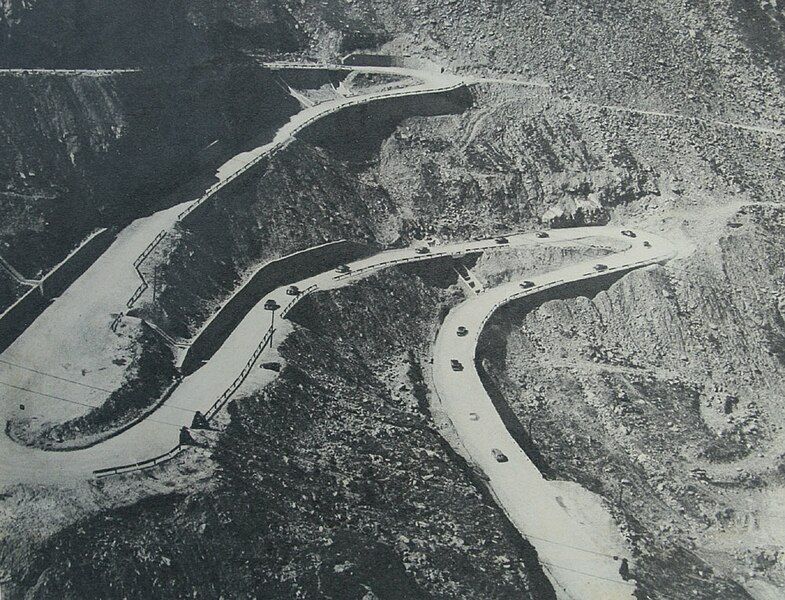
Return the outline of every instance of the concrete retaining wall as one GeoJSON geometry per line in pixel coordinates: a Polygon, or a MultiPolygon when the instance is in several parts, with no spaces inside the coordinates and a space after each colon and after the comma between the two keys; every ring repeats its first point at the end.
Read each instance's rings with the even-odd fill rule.
{"type": "MultiPolygon", "coordinates": [[[[239,289],[205,325],[196,337],[183,357],[179,366],[183,375],[191,374],[213,355],[252,308],[267,294],[281,286],[313,276],[335,267],[339,264],[352,261],[369,254],[370,250],[367,246],[353,242],[341,240],[312,248],[269,262],[258,270],[243,287],[239,289]]],[[[285,298],[281,298],[278,302],[282,304],[285,298]]]]}
{"type": "Polygon", "coordinates": [[[48,299],[55,298],[61,294],[80,276],[84,273],[109,246],[115,238],[115,234],[107,229],[101,229],[90,236],[74,251],[43,278],[40,284],[43,295],[48,299]]]}
{"type": "Polygon", "coordinates": [[[39,285],[32,288],[9,308],[0,315],[0,352],[8,348],[45,309],[55,297],[59,296],[74,281],[91,266],[96,259],[111,243],[115,237],[114,232],[103,229],[93,234],[65,259],[44,277],[39,285]]]}
{"type": "Polygon", "coordinates": [[[464,86],[453,90],[432,92],[371,100],[360,105],[343,107],[340,111],[326,115],[296,135],[297,138],[316,143],[362,143],[364,138],[376,138],[387,135],[390,129],[404,119],[419,116],[423,117],[459,114],[471,106],[473,102],[473,97],[469,89],[464,86]]]}

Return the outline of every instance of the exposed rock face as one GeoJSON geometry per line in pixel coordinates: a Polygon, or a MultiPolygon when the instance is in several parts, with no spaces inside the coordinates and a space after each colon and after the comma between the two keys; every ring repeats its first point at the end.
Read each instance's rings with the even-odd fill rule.
{"type": "Polygon", "coordinates": [[[281,354],[286,363],[278,379],[264,390],[231,402],[231,420],[214,449],[217,472],[215,488],[182,495],[170,495],[78,523],[55,536],[38,554],[40,558],[18,581],[27,598],[108,596],[177,597],[203,596],[299,598],[433,598],[554,598],[553,593],[521,541],[506,527],[501,513],[470,485],[465,468],[451,457],[423,408],[427,402],[419,365],[427,360],[428,341],[441,306],[457,297],[454,289],[442,290],[429,284],[426,271],[420,277],[391,272],[345,290],[311,297],[297,308],[297,320],[310,325],[318,312],[320,328],[300,328],[285,341],[281,354]]]}
{"type": "MultiPolygon", "coordinates": [[[[718,593],[704,566],[691,557],[681,564],[705,573],[699,582],[679,581],[679,571],[645,558],[669,553],[665,548],[690,550],[714,567],[716,574],[747,584],[732,568],[740,562],[756,572],[756,577],[781,587],[785,574],[779,561],[762,567],[755,557],[766,552],[778,528],[761,533],[743,525],[751,519],[769,522],[772,498],[782,493],[782,478],[775,465],[781,452],[785,325],[780,310],[785,273],[783,209],[764,205],[727,213],[727,222],[701,226],[702,216],[694,216],[690,223],[692,236],[702,235],[702,248],[690,256],[666,266],[634,272],[595,297],[549,302],[497,330],[495,350],[486,354],[484,363],[522,423],[532,423],[529,433],[554,476],[576,480],[602,494],[616,504],[643,556],[640,574],[653,597],[681,597],[692,589],[698,598],[718,593]],[[676,586],[669,594],[663,586],[668,579],[676,586]]],[[[723,597],[747,597],[738,589],[723,597]]]]}
{"type": "MultiPolygon", "coordinates": [[[[201,151],[217,140],[217,157],[230,155],[252,136],[263,138],[296,108],[296,102],[268,80],[270,76],[247,64],[219,65],[192,70],[185,74],[132,74],[107,77],[77,76],[4,76],[0,78],[0,102],[5,107],[0,116],[0,133],[7,142],[0,148],[0,254],[29,278],[63,258],[67,251],[96,226],[124,225],[132,218],[178,200],[172,190],[192,179],[210,181],[213,162],[201,151]]],[[[189,188],[184,193],[196,197],[198,192],[189,188]]]]}

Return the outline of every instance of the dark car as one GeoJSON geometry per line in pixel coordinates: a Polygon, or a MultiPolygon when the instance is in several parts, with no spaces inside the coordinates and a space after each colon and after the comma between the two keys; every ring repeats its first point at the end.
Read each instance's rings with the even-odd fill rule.
{"type": "Polygon", "coordinates": [[[457,329],[457,335],[461,337],[465,337],[468,333],[468,329],[467,328],[463,326],[459,326],[457,329]]]}
{"type": "Polygon", "coordinates": [[[627,237],[634,238],[636,237],[636,235],[633,231],[629,230],[623,230],[622,229],[621,234],[627,237]]]}
{"type": "Polygon", "coordinates": [[[451,367],[453,371],[462,371],[463,369],[463,365],[456,359],[451,359],[451,367]]]}
{"type": "Polygon", "coordinates": [[[424,247],[418,247],[415,252],[419,255],[423,255],[431,253],[430,252],[430,248],[426,246],[422,246],[424,247]]]}
{"type": "Polygon", "coordinates": [[[286,294],[292,296],[296,296],[300,294],[301,293],[299,288],[295,285],[290,285],[286,290],[286,294]]]}
{"type": "Polygon", "coordinates": [[[546,232],[544,231],[540,231],[536,233],[536,237],[539,238],[548,238],[549,236],[550,235],[546,232]]]}
{"type": "Polygon", "coordinates": [[[608,270],[608,266],[604,264],[600,263],[599,263],[594,266],[595,271],[602,272],[608,270]]]}
{"type": "Polygon", "coordinates": [[[535,283],[529,280],[524,280],[519,284],[521,288],[526,289],[527,289],[531,288],[535,286],[535,283]]]}
{"type": "Polygon", "coordinates": [[[337,272],[343,274],[348,273],[351,271],[350,267],[344,264],[338,266],[335,270],[337,272]]]}
{"type": "Polygon", "coordinates": [[[509,241],[507,237],[502,236],[495,238],[495,242],[498,244],[505,244],[509,243],[509,241]]]}
{"type": "Polygon", "coordinates": [[[500,463],[508,462],[508,457],[502,452],[498,449],[494,448],[493,450],[492,448],[492,454],[496,461],[500,463]]]}
{"type": "Polygon", "coordinates": [[[644,247],[649,248],[651,247],[651,243],[648,241],[644,241],[643,244],[644,247]]]}

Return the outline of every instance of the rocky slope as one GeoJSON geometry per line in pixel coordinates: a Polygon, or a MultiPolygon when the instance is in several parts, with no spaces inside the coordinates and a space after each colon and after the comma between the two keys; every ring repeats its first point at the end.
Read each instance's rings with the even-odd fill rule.
{"type": "MultiPolygon", "coordinates": [[[[652,597],[716,597],[713,576],[734,580],[756,596],[785,583],[780,553],[782,530],[772,522],[772,502],[782,494],[782,477],[777,467],[782,455],[782,342],[785,331],[781,310],[783,281],[783,210],[773,206],[755,206],[728,212],[724,223],[692,217],[690,236],[701,236],[702,247],[689,257],[669,265],[633,273],[594,297],[549,302],[527,313],[508,312],[493,325],[482,363],[523,425],[552,476],[571,478],[604,495],[616,508],[640,548],[644,573],[673,552],[693,552],[696,559],[680,558],[682,567],[693,563],[681,583],[674,569],[649,590],[652,597]]],[[[723,597],[748,597],[739,589],[722,592],[723,597]]]]}
{"type": "Polygon", "coordinates": [[[229,410],[231,420],[214,443],[213,456],[217,469],[215,489],[198,489],[183,495],[166,495],[121,510],[90,517],[52,537],[35,555],[39,558],[23,573],[12,574],[21,598],[122,596],[150,598],[236,596],[291,598],[548,598],[553,597],[527,545],[506,524],[500,512],[471,484],[472,472],[446,449],[427,412],[427,395],[421,371],[440,309],[460,296],[450,285],[451,269],[442,278],[425,269],[408,275],[391,272],[342,291],[316,295],[299,306],[295,318],[303,324],[280,348],[284,364],[280,377],[268,387],[233,401],[229,410]]]}
{"type": "Polygon", "coordinates": [[[255,67],[243,61],[190,69],[187,73],[133,74],[104,77],[80,76],[0,76],[0,103],[5,107],[0,118],[0,134],[6,141],[0,151],[0,212],[4,217],[0,226],[0,254],[20,271],[31,278],[64,257],[67,251],[95,226],[122,226],[134,217],[198,194],[198,188],[182,187],[186,183],[210,185],[211,170],[222,157],[230,156],[253,138],[261,139],[297,108],[297,104],[255,67]]]}

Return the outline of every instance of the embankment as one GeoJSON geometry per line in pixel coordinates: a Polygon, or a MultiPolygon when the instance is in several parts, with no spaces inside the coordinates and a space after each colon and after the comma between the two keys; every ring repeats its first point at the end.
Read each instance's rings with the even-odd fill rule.
{"type": "MultiPolygon", "coordinates": [[[[370,249],[364,245],[342,240],[335,242],[331,242],[271,261],[259,268],[241,288],[235,292],[221,308],[205,325],[193,340],[184,356],[180,367],[183,375],[189,375],[210,358],[250,310],[261,298],[280,286],[312,276],[368,254],[370,249]]],[[[283,303],[282,297],[278,302],[283,303]]]]}

